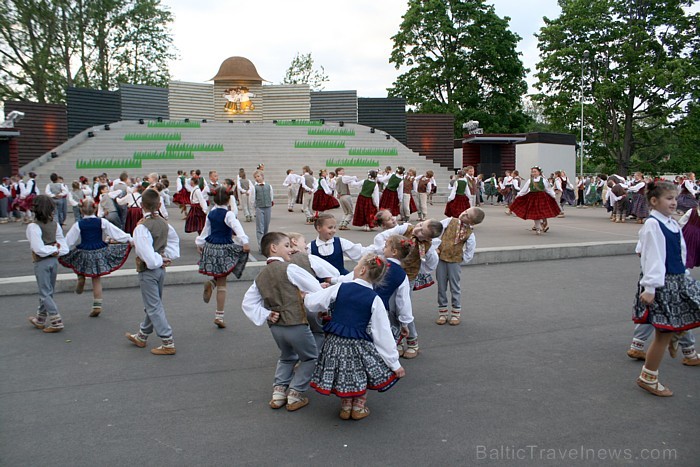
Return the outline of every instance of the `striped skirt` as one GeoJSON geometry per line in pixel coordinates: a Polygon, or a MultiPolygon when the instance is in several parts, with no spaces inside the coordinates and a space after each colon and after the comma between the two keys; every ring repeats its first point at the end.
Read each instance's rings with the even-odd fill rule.
{"type": "Polygon", "coordinates": [[[510,208],[512,212],[522,219],[537,220],[556,217],[560,213],[560,209],[556,202],[557,201],[545,192],[540,191],[538,192],[531,192],[525,195],[516,198],[513,202],[510,208]]]}
{"type": "Polygon", "coordinates": [[[650,324],[659,330],[678,332],[700,327],[700,283],[690,276],[683,274],[666,274],[664,286],[656,289],[654,302],[649,306],[639,299],[644,287],[638,284],[638,289],[636,294],[633,321],[639,324],[650,324]]]}
{"type": "Polygon", "coordinates": [[[111,243],[102,248],[92,250],[80,249],[75,249],[57,260],[64,266],[73,270],[76,274],[88,277],[99,277],[107,275],[122,267],[129,255],[131,248],[130,243],[111,243]]]}
{"type": "Polygon", "coordinates": [[[218,277],[224,277],[232,273],[238,278],[240,278],[245,268],[248,258],[248,253],[243,252],[242,247],[236,243],[220,244],[213,244],[208,242],[204,244],[201,256],[199,262],[199,273],[217,278],[218,277]]]}

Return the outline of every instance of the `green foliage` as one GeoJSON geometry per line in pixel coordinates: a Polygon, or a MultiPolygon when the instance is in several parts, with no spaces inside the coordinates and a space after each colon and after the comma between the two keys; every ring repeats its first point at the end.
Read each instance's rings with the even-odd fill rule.
{"type": "Polygon", "coordinates": [[[151,151],[151,152],[145,151],[147,152],[134,152],[133,158],[136,159],[161,160],[168,159],[179,160],[194,159],[194,154],[190,152],[151,151]]]}
{"type": "Polygon", "coordinates": [[[204,152],[220,152],[224,151],[223,144],[199,144],[177,143],[169,143],[166,147],[166,152],[191,152],[195,151],[204,152]]]}
{"type": "Polygon", "coordinates": [[[140,159],[118,158],[111,159],[78,159],[76,162],[76,169],[106,169],[129,168],[142,168],[142,163],[140,159]]]}
{"type": "Polygon", "coordinates": [[[125,141],[181,141],[181,133],[145,133],[141,134],[137,133],[131,133],[124,136],[125,141]]]}
{"type": "Polygon", "coordinates": [[[278,120],[275,124],[279,126],[321,126],[324,124],[319,120],[278,120]]]}
{"type": "Polygon", "coordinates": [[[324,83],[328,82],[329,78],[325,73],[324,66],[320,66],[320,70],[314,70],[314,61],[310,53],[306,54],[297,53],[293,59],[281,84],[308,84],[312,91],[321,91],[324,87],[324,83]]]}
{"type": "Polygon", "coordinates": [[[415,106],[418,112],[431,113],[450,113],[455,115],[455,136],[462,136],[462,124],[470,120],[478,120],[486,133],[516,132],[523,131],[529,121],[521,110],[521,99],[527,89],[525,79],[526,71],[516,49],[519,36],[509,30],[509,17],[499,18],[493,7],[482,0],[461,1],[441,0],[410,0],[399,31],[393,38],[394,44],[390,59],[397,69],[407,68],[389,90],[389,96],[405,98],[408,105],[415,106]]]}
{"type": "Polygon", "coordinates": [[[200,128],[201,124],[198,122],[170,121],[164,121],[160,122],[154,121],[149,121],[147,126],[150,128],[200,128]]]}
{"type": "Polygon", "coordinates": [[[350,148],[348,154],[354,156],[397,156],[399,151],[395,148],[350,148]]]}
{"type": "Polygon", "coordinates": [[[581,87],[584,94],[585,153],[593,162],[606,167],[613,166],[616,172],[625,174],[638,169],[656,169],[667,152],[666,145],[675,137],[674,122],[683,117],[686,103],[699,97],[700,81],[700,42],[698,38],[700,14],[687,12],[683,9],[692,2],[685,0],[662,0],[651,2],[600,0],[569,0],[560,2],[562,13],[557,19],[547,19],[538,36],[541,60],[537,67],[538,89],[542,92],[535,97],[552,126],[576,133],[581,123],[581,87]],[[584,59],[584,50],[590,51],[589,59],[584,59]]]}
{"type": "Polygon", "coordinates": [[[345,148],[345,141],[339,140],[297,140],[294,144],[295,149],[296,148],[327,149],[340,149],[345,148]]]}
{"type": "Polygon", "coordinates": [[[307,134],[311,136],[355,136],[355,130],[346,128],[332,128],[325,127],[321,128],[309,128],[307,134]]]}
{"type": "Polygon", "coordinates": [[[326,159],[326,167],[379,167],[379,160],[360,158],[348,158],[344,159],[326,159]]]}

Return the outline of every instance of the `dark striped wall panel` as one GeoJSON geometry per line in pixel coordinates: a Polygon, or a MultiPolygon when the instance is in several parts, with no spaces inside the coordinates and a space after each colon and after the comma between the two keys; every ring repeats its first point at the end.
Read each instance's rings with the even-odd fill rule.
{"type": "Polygon", "coordinates": [[[22,134],[16,138],[18,149],[18,167],[12,167],[14,171],[53,149],[68,139],[68,123],[65,104],[43,104],[25,101],[5,101],[5,115],[13,111],[24,112],[25,117],[14,126],[22,134]]]}
{"type": "Polygon", "coordinates": [[[169,118],[168,93],[168,89],[159,87],[140,85],[120,84],[121,102],[121,120],[135,120],[142,119],[154,120],[160,117],[167,119],[169,118]]]}
{"type": "Polygon", "coordinates": [[[262,89],[264,105],[263,116],[264,121],[269,122],[276,120],[310,120],[310,105],[309,88],[308,84],[302,84],[300,85],[266,85],[262,89]]]}
{"type": "Polygon", "coordinates": [[[168,88],[169,94],[169,113],[170,119],[177,120],[182,120],[186,118],[197,119],[214,119],[214,85],[206,83],[194,83],[178,81],[171,81],[168,88]]]}
{"type": "Polygon", "coordinates": [[[67,95],[68,125],[68,136],[72,137],[84,130],[90,127],[115,122],[121,120],[121,103],[119,91],[105,91],[80,88],[67,88],[67,95]]]}
{"type": "Polygon", "coordinates": [[[341,121],[352,123],[358,123],[358,108],[357,91],[325,91],[311,92],[310,96],[311,104],[311,108],[310,115],[312,120],[341,121]]]}
{"type": "Polygon", "coordinates": [[[407,147],[425,157],[438,163],[443,167],[454,168],[454,116],[450,114],[433,114],[407,113],[406,117],[407,147]]]}
{"type": "Polygon", "coordinates": [[[358,98],[358,123],[366,126],[373,127],[388,133],[403,144],[407,144],[406,125],[406,106],[405,99],[401,98],[358,98]]]}

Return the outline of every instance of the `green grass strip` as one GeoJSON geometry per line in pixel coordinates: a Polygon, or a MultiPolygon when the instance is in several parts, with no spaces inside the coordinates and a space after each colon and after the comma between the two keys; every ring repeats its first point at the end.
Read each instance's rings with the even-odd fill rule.
{"type": "Polygon", "coordinates": [[[171,160],[169,159],[177,160],[194,159],[194,154],[190,151],[183,152],[159,151],[152,151],[148,152],[134,152],[133,159],[162,160],[171,160]]]}
{"type": "Polygon", "coordinates": [[[354,156],[397,156],[399,151],[395,148],[350,148],[348,154],[354,156]]]}
{"type": "Polygon", "coordinates": [[[223,144],[198,144],[176,143],[169,143],[166,147],[166,152],[191,152],[195,151],[204,152],[219,152],[224,151],[223,144]]]}
{"type": "Polygon", "coordinates": [[[200,128],[201,126],[200,122],[195,122],[173,121],[164,121],[160,122],[154,121],[148,121],[148,128],[200,128]]]}
{"type": "Polygon", "coordinates": [[[326,167],[379,167],[379,160],[360,158],[348,158],[344,159],[326,159],[326,167]]]}
{"type": "Polygon", "coordinates": [[[142,167],[142,163],[140,159],[120,158],[116,158],[112,159],[80,159],[76,161],[76,169],[103,169],[140,168],[142,167]]]}
{"type": "Polygon", "coordinates": [[[276,123],[277,126],[321,126],[324,124],[319,120],[277,120],[276,123]]]}
{"type": "Polygon", "coordinates": [[[355,129],[339,128],[329,128],[326,127],[322,128],[309,128],[307,134],[311,136],[355,136],[355,129]]]}
{"type": "Polygon", "coordinates": [[[123,137],[125,141],[181,141],[181,133],[157,133],[137,134],[131,133],[133,134],[127,134],[123,137]]]}
{"type": "Polygon", "coordinates": [[[297,140],[294,147],[297,148],[325,149],[341,149],[345,148],[345,141],[335,140],[297,140]]]}

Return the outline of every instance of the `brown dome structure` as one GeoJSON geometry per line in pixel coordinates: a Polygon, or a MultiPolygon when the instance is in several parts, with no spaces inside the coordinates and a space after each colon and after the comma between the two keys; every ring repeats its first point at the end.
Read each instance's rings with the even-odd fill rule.
{"type": "Polygon", "coordinates": [[[226,80],[245,81],[253,81],[262,84],[262,81],[267,81],[260,77],[254,64],[248,58],[237,56],[233,57],[230,57],[223,61],[216,76],[211,80],[216,81],[226,80]]]}

